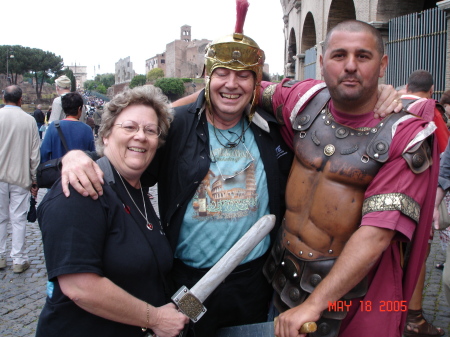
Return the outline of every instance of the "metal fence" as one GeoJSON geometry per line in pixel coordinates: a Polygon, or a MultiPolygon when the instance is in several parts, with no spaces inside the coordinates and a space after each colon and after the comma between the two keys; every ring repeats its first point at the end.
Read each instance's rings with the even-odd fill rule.
{"type": "Polygon", "coordinates": [[[446,47],[446,35],[447,28],[445,12],[437,8],[433,8],[419,13],[415,13],[395,18],[389,21],[389,36],[386,52],[389,58],[389,63],[386,75],[386,83],[393,85],[395,87],[401,86],[406,84],[409,76],[413,71],[421,69],[429,71],[433,75],[435,92],[433,98],[439,100],[445,89],[446,47]]]}
{"type": "Polygon", "coordinates": [[[317,52],[316,47],[313,47],[305,51],[305,55],[304,74],[304,79],[315,79],[316,77],[316,66],[317,52]]]}

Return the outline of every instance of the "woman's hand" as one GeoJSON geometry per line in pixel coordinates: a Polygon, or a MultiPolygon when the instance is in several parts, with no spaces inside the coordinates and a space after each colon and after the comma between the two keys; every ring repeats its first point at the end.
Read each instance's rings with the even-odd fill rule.
{"type": "Polygon", "coordinates": [[[154,323],[148,327],[152,329],[156,336],[161,337],[176,337],[183,330],[185,325],[189,323],[189,318],[177,310],[175,305],[172,302],[163,306],[156,308],[156,315],[153,316],[154,323]]]}
{"type": "Polygon", "coordinates": [[[166,304],[160,307],[155,307],[133,296],[106,278],[93,273],[79,273],[77,274],[68,274],[58,276],[58,281],[62,292],[81,308],[93,314],[104,318],[110,320],[130,325],[134,325],[138,330],[141,327],[146,327],[152,330],[158,337],[177,337],[189,320],[185,315],[178,311],[173,303],[166,304]]]}

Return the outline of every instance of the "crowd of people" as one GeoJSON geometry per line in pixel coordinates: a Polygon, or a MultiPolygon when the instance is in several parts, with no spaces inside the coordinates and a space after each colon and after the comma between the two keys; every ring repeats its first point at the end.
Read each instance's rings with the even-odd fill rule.
{"type": "MultiPolygon", "coordinates": [[[[338,23],[326,36],[320,61],[323,80],[283,80],[280,84],[263,81],[264,51],[237,25],[234,33],[213,41],[207,48],[205,56],[205,89],[171,104],[159,89],[152,86],[137,87],[117,95],[103,108],[99,119],[85,112],[82,95],[70,92],[70,80],[63,75],[55,81],[59,97],[53,102],[49,128],[40,148],[40,162],[62,156],[62,175],[41,201],[38,212],[48,276],[47,300],[39,319],[37,336],[84,336],[88,335],[177,337],[181,331],[192,337],[214,336],[220,328],[275,320],[276,337],[315,336],[325,332],[327,336],[441,336],[444,331],[428,323],[423,317],[421,303],[424,269],[432,223],[438,221],[437,206],[450,188],[448,139],[449,133],[444,117],[449,105],[444,94],[440,105],[432,99],[432,75],[421,70],[412,74],[403,97],[392,87],[378,84],[388,65],[380,32],[368,24],[354,19],[338,23]],[[259,218],[267,214],[276,215],[275,227],[205,301],[206,313],[195,324],[169,300],[181,286],[193,287],[259,218]],[[365,303],[379,303],[385,300],[405,304],[405,309],[392,311],[364,310],[365,303]],[[158,184],[159,219],[149,200],[147,188],[158,184]],[[83,115],[94,120],[95,147],[91,128],[79,121],[83,115]],[[344,311],[329,306],[331,302],[347,301],[344,311]],[[300,330],[315,321],[320,332],[300,330]],[[59,130],[67,140],[67,149],[61,144],[59,130]]],[[[13,86],[6,88],[7,106],[0,110],[0,128],[12,129],[17,126],[2,124],[5,113],[21,113],[27,151],[20,154],[29,161],[11,171],[1,164],[0,205],[21,204],[21,213],[10,207],[9,217],[13,225],[13,259],[15,272],[24,272],[29,266],[23,247],[24,229],[15,229],[23,220],[24,201],[30,193],[37,193],[35,173],[39,158],[39,133],[34,120],[20,109],[20,88],[13,86]]],[[[2,211],[0,221],[0,268],[6,268],[5,251],[7,212],[2,211]]],[[[449,269],[445,263],[443,283],[449,297],[449,269]]],[[[12,130],[2,144],[17,141],[12,130]]],[[[12,152],[0,158],[18,160],[12,152]]]]}

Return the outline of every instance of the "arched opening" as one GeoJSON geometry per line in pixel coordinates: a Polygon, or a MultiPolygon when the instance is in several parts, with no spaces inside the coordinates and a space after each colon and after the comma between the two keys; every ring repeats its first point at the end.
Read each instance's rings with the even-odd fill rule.
{"type": "Polygon", "coordinates": [[[288,46],[288,51],[286,67],[287,77],[295,78],[296,62],[297,48],[296,37],[294,29],[292,28],[290,32],[288,46]]]}
{"type": "Polygon", "coordinates": [[[301,48],[302,52],[303,52],[310,48],[315,46],[317,42],[315,25],[313,16],[311,12],[307,12],[309,13],[306,15],[303,29],[302,34],[302,43],[301,48]]]}
{"type": "Polygon", "coordinates": [[[315,25],[314,19],[312,13],[308,12],[305,18],[303,29],[301,48],[302,53],[302,57],[298,62],[303,65],[303,79],[313,78],[314,80],[316,77],[317,49],[316,46],[317,41],[315,25]]]}
{"type": "Polygon", "coordinates": [[[356,12],[353,0],[335,0],[331,3],[328,19],[327,32],[331,30],[335,26],[339,23],[346,20],[356,19],[356,12]]]}

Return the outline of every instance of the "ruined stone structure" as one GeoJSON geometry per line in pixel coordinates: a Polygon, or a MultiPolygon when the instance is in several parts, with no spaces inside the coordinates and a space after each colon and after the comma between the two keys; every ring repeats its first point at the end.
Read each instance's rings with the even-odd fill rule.
{"type": "Polygon", "coordinates": [[[79,66],[75,65],[73,66],[68,66],[69,69],[72,70],[74,76],[76,80],[76,88],[79,89],[83,89],[84,82],[86,82],[87,78],[87,67],[85,66],[79,66]]]}
{"type": "MultiPolygon", "coordinates": [[[[387,42],[388,34],[388,24],[390,19],[408,14],[422,11],[437,6],[444,10],[450,11],[450,0],[442,1],[418,0],[342,0],[280,0],[283,12],[285,43],[285,65],[284,70],[286,76],[301,80],[306,78],[304,72],[306,66],[305,53],[312,48],[316,50],[315,60],[307,63],[315,63],[314,78],[321,79],[320,71],[319,58],[322,52],[322,46],[327,32],[338,23],[347,19],[355,19],[367,22],[378,28],[387,42]]],[[[447,55],[447,76],[450,76],[449,59],[447,55]]],[[[445,86],[450,87],[450,78],[445,86]]]]}
{"type": "Polygon", "coordinates": [[[185,25],[180,28],[180,39],[169,43],[166,46],[166,51],[151,58],[146,61],[146,73],[154,68],[160,68],[164,70],[166,77],[187,78],[193,78],[200,77],[203,69],[205,47],[211,41],[206,39],[198,40],[191,40],[191,26],[185,25]]]}
{"type": "Polygon", "coordinates": [[[130,60],[130,56],[126,57],[128,58],[121,59],[117,62],[115,64],[115,84],[118,84],[131,81],[135,75],[135,71],[133,69],[133,65],[131,61],[130,60]]]}

